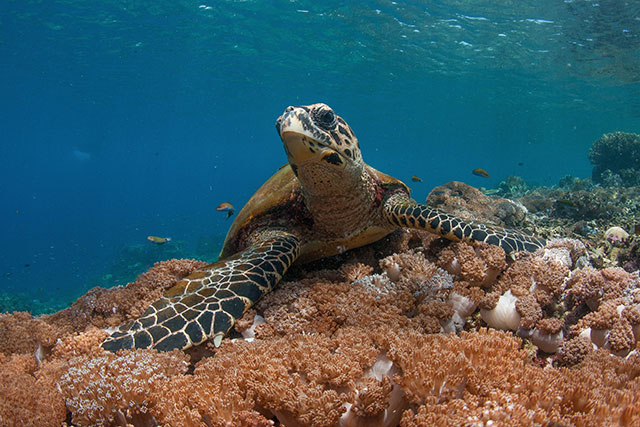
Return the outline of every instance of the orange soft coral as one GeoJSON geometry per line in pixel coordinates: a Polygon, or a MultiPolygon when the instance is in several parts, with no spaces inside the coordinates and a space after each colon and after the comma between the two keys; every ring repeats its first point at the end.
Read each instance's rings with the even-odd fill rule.
{"type": "Polygon", "coordinates": [[[627,292],[640,286],[637,276],[622,269],[615,267],[598,270],[592,267],[587,267],[581,270],[577,270],[572,273],[566,285],[569,292],[572,295],[580,302],[584,302],[593,310],[597,310],[600,303],[604,301],[622,297],[627,292]]]}
{"type": "Polygon", "coordinates": [[[149,411],[153,405],[151,397],[170,377],[185,372],[188,367],[183,352],[159,353],[153,350],[127,351],[117,355],[105,352],[99,356],[82,356],[70,359],[67,363],[67,371],[61,377],[58,384],[68,410],[72,413],[73,424],[83,426],[109,425],[113,423],[124,425],[135,420],[141,424],[153,422],[149,411]]]}
{"type": "Polygon", "coordinates": [[[457,277],[458,280],[463,280],[468,282],[473,286],[486,287],[495,282],[497,276],[503,271],[506,266],[504,250],[496,246],[492,246],[487,244],[480,244],[473,246],[466,243],[454,243],[441,252],[438,261],[438,265],[457,277]]]}
{"type": "MultiPolygon", "coordinates": [[[[351,392],[354,382],[363,376],[365,369],[375,363],[378,351],[365,331],[350,329],[343,329],[330,338],[323,334],[309,335],[297,335],[265,341],[257,340],[251,343],[239,342],[222,346],[215,357],[201,361],[193,374],[200,379],[205,387],[212,383],[215,387],[224,377],[236,383],[229,390],[235,390],[238,409],[246,411],[253,406],[252,402],[277,414],[279,419],[288,425],[307,425],[328,426],[335,425],[342,414],[346,411],[345,404],[357,397],[351,392]]],[[[209,417],[215,424],[225,419],[231,421],[230,414],[225,415],[220,409],[231,404],[220,400],[215,400],[206,393],[201,397],[186,388],[185,393],[189,393],[202,418],[209,417]],[[209,409],[199,402],[204,399],[212,401],[209,409]]]]}
{"type": "Polygon", "coordinates": [[[600,425],[634,425],[640,421],[640,381],[637,360],[626,360],[598,352],[573,369],[541,369],[527,363],[525,353],[505,334],[491,332],[437,339],[433,354],[444,355],[435,359],[428,351],[424,358],[417,352],[402,357],[402,362],[411,365],[410,357],[415,356],[419,369],[408,376],[405,369],[401,382],[409,380],[410,397],[418,406],[416,411],[405,411],[401,426],[437,425],[484,425],[498,423],[525,426],[535,424],[600,425]],[[462,357],[455,357],[457,347],[461,349],[462,357]],[[498,344],[501,340],[510,351],[506,351],[498,344]],[[474,354],[478,358],[469,360],[474,354]]]}
{"type": "Polygon", "coordinates": [[[33,354],[41,347],[49,348],[53,346],[57,338],[62,335],[62,331],[46,322],[41,318],[33,318],[30,313],[22,312],[17,312],[9,314],[0,314],[0,353],[6,354],[19,353],[29,353],[33,354]]]}
{"type": "MultiPolygon", "coordinates": [[[[288,426],[419,425],[520,424],[611,425],[640,423],[640,384],[637,354],[632,351],[626,360],[603,350],[593,352],[585,331],[606,326],[604,348],[629,350],[640,318],[637,282],[618,270],[594,271],[584,275],[611,287],[611,292],[597,294],[584,293],[579,271],[572,272],[571,293],[564,292],[569,266],[545,260],[540,254],[520,256],[506,268],[491,262],[492,256],[463,243],[448,249],[473,271],[478,265],[499,267],[503,271],[494,282],[477,286],[480,275],[468,274],[475,284],[445,272],[434,263],[445,245],[406,233],[387,239],[414,249],[386,257],[380,268],[391,262],[398,267],[398,277],[391,281],[388,274],[371,274],[374,263],[360,261],[359,251],[349,254],[350,265],[327,270],[327,264],[301,268],[254,306],[252,312],[239,322],[244,329],[256,329],[253,341],[225,339],[219,348],[205,346],[195,367],[182,352],[163,354],[145,350],[107,354],[98,347],[105,333],[97,327],[135,314],[149,297],[141,291],[158,292],[198,265],[188,261],[182,271],[167,264],[114,293],[91,292],[72,310],[35,320],[26,314],[6,315],[0,322],[10,330],[0,332],[13,343],[4,345],[0,369],[5,381],[0,390],[9,406],[0,401],[0,424],[60,425],[66,418],[79,425],[121,424],[202,426],[244,425],[267,426],[279,422],[288,426]],[[479,301],[511,295],[508,308],[522,318],[513,327],[551,335],[572,330],[571,340],[565,341],[559,361],[573,368],[539,367],[513,333],[482,329],[480,317],[471,315],[479,301]],[[45,342],[50,351],[40,364],[32,353],[45,342]],[[597,297],[597,311],[591,313],[582,299],[584,295],[597,297]],[[469,318],[452,328],[448,325],[457,316],[469,318]],[[436,332],[466,328],[459,336],[436,332]],[[265,322],[255,327],[253,320],[262,314],[265,322]],[[121,301],[125,293],[137,301],[121,301]]],[[[363,250],[367,258],[397,251],[398,247],[371,247],[363,250]]],[[[536,362],[545,362],[544,355],[537,353],[536,362]]]]}
{"type": "Polygon", "coordinates": [[[63,401],[55,385],[39,379],[34,375],[37,370],[38,363],[33,355],[21,354],[6,356],[0,354],[0,426],[36,426],[41,427],[52,426],[60,426],[64,420],[66,413],[63,401]]]}

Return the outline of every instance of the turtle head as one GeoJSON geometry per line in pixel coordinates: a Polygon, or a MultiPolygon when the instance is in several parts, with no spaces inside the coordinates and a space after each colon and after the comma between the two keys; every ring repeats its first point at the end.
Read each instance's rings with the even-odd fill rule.
{"type": "Polygon", "coordinates": [[[335,179],[346,179],[350,175],[357,179],[361,176],[364,166],[358,141],[348,124],[327,105],[322,103],[305,106],[289,106],[277,120],[276,128],[282,140],[290,164],[295,174],[306,186],[331,182],[335,179]]]}

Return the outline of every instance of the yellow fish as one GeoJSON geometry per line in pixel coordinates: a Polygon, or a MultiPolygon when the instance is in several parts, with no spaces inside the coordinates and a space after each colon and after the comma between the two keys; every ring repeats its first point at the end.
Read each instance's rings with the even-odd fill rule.
{"type": "Polygon", "coordinates": [[[171,241],[171,238],[169,237],[163,237],[153,236],[149,235],[151,236],[147,236],[147,240],[152,243],[159,245],[161,245],[171,241]]]}
{"type": "Polygon", "coordinates": [[[233,205],[227,202],[224,202],[219,205],[216,207],[216,211],[227,212],[227,218],[228,218],[234,214],[234,209],[233,205]]]}
{"type": "Polygon", "coordinates": [[[477,168],[473,170],[472,169],[472,174],[478,176],[487,178],[490,177],[489,173],[483,169],[481,168],[477,168]]]}
{"type": "Polygon", "coordinates": [[[417,176],[414,175],[411,177],[412,181],[417,182],[422,182],[422,179],[417,176]]]}

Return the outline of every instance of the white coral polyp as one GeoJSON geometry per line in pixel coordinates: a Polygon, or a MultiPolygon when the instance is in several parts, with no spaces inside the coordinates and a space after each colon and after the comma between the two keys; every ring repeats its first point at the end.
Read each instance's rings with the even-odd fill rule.
{"type": "Polygon", "coordinates": [[[571,270],[573,263],[569,249],[565,247],[555,247],[553,248],[545,249],[543,254],[542,259],[547,262],[555,262],[565,266],[571,270]]]}
{"type": "Polygon", "coordinates": [[[255,336],[255,330],[258,325],[266,323],[265,319],[261,316],[256,314],[254,317],[253,323],[252,323],[251,327],[241,332],[241,334],[246,341],[250,342],[254,340],[255,336]]]}
{"type": "Polygon", "coordinates": [[[452,292],[449,297],[449,303],[451,303],[453,310],[461,316],[459,317],[465,318],[471,315],[476,309],[477,305],[474,301],[467,297],[456,292],[452,292]]]}
{"type": "Polygon", "coordinates": [[[491,310],[481,309],[481,314],[482,318],[488,326],[496,329],[507,330],[517,330],[519,326],[521,317],[516,308],[516,302],[519,300],[509,290],[500,297],[495,308],[491,310]]]}
{"type": "Polygon", "coordinates": [[[387,276],[391,281],[395,282],[399,280],[401,275],[401,269],[397,262],[391,262],[386,264],[384,270],[387,275],[387,276]]]}
{"type": "MultiPolygon", "coordinates": [[[[386,376],[392,379],[393,388],[388,400],[388,405],[386,409],[376,416],[372,418],[363,418],[356,415],[351,403],[346,403],[345,406],[347,410],[341,417],[338,424],[339,427],[364,427],[374,425],[384,427],[390,427],[398,425],[402,416],[402,412],[406,409],[408,403],[403,390],[398,384],[393,381],[393,376],[402,372],[383,352],[376,357],[376,361],[373,366],[364,372],[363,378],[372,377],[381,380],[386,376]]],[[[356,395],[360,392],[359,388],[362,384],[356,381],[356,395]]]]}
{"type": "Polygon", "coordinates": [[[546,353],[555,353],[558,349],[562,343],[564,338],[562,329],[556,334],[551,334],[545,331],[535,328],[531,336],[531,342],[535,345],[541,350],[546,353]]]}
{"type": "Polygon", "coordinates": [[[442,319],[440,322],[442,328],[441,333],[458,333],[463,329],[466,322],[466,318],[472,314],[477,309],[477,304],[471,299],[456,292],[452,292],[447,300],[451,305],[454,311],[453,316],[449,319],[442,319]]]}

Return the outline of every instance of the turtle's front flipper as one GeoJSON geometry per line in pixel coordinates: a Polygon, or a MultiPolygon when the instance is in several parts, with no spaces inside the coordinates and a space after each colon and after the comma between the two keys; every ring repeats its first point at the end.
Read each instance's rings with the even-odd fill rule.
{"type": "Polygon", "coordinates": [[[457,217],[416,202],[403,194],[396,194],[387,199],[384,205],[384,214],[388,221],[397,226],[421,229],[437,234],[454,241],[477,242],[483,242],[502,247],[507,253],[526,250],[532,252],[546,245],[544,239],[528,235],[512,230],[487,226],[483,224],[472,222],[467,222],[457,217]]]}
{"type": "Polygon", "coordinates": [[[185,349],[211,339],[218,345],[223,337],[231,328],[236,320],[263,295],[271,291],[294,261],[299,254],[300,240],[290,232],[278,230],[267,230],[260,233],[248,248],[233,256],[209,265],[191,274],[167,291],[163,297],[152,304],[139,319],[126,323],[103,342],[102,348],[114,352],[120,349],[137,348],[153,348],[163,351],[169,351],[175,349],[185,349]]]}

